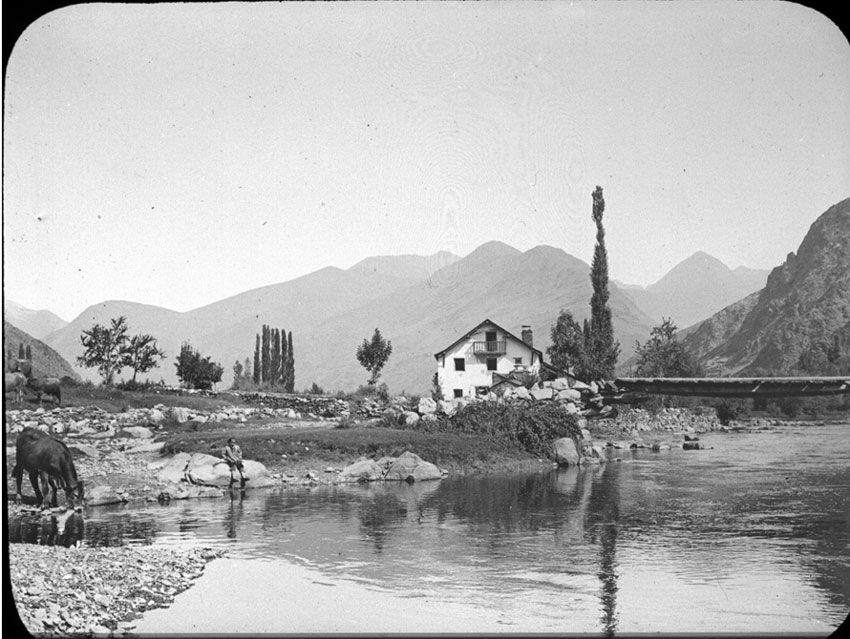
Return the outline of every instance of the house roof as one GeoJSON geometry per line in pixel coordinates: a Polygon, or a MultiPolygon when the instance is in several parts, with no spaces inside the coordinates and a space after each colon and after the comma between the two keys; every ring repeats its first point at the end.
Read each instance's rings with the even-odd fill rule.
{"type": "MultiPolygon", "coordinates": [[[[434,354],[435,359],[439,359],[447,352],[460,343],[467,339],[476,332],[486,325],[490,325],[506,334],[506,336],[512,338],[522,344],[528,346],[522,339],[517,337],[508,331],[489,319],[486,319],[442,350],[434,354]]],[[[543,362],[543,352],[533,347],[528,347],[534,352],[538,354],[541,362],[543,362]]]]}

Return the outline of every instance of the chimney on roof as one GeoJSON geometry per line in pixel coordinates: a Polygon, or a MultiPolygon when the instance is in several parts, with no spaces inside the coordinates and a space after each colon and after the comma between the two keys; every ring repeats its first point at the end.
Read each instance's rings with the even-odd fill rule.
{"type": "Polygon", "coordinates": [[[522,341],[526,344],[531,348],[533,348],[533,333],[531,327],[528,325],[523,325],[521,335],[522,341]]]}

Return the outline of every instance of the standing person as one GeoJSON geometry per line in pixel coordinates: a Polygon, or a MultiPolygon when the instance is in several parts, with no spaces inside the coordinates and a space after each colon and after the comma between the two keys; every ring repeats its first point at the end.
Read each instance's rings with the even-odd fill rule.
{"type": "Polygon", "coordinates": [[[240,485],[243,489],[248,478],[245,476],[241,450],[234,438],[229,438],[227,442],[227,446],[223,449],[222,456],[224,460],[228,465],[230,472],[230,482],[229,486],[232,486],[234,481],[234,468],[239,469],[240,479],[240,485]]]}

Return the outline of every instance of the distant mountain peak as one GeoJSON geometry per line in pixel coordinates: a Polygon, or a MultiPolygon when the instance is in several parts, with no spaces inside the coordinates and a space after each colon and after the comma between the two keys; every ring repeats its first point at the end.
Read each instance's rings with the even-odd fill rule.
{"type": "Polygon", "coordinates": [[[484,257],[482,258],[501,257],[512,257],[521,254],[521,251],[503,242],[496,240],[491,240],[480,245],[470,253],[464,259],[484,257]]]}

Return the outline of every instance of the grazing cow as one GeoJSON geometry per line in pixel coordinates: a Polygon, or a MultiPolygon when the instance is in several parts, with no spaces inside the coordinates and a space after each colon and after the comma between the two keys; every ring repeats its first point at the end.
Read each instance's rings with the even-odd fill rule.
{"type": "Polygon", "coordinates": [[[4,373],[4,394],[13,391],[15,391],[16,403],[20,405],[23,399],[23,390],[27,385],[28,380],[24,374],[17,372],[12,372],[10,373],[4,373]]]}
{"type": "Polygon", "coordinates": [[[39,405],[41,405],[43,394],[52,395],[55,399],[58,405],[61,406],[61,388],[59,378],[39,377],[35,378],[29,378],[27,382],[27,386],[36,392],[38,396],[39,405]]]}
{"type": "Polygon", "coordinates": [[[57,506],[57,485],[63,488],[67,502],[72,509],[77,503],[82,504],[84,497],[83,481],[78,480],[71,453],[67,446],[59,440],[35,428],[27,427],[22,430],[16,441],[16,463],[11,472],[16,481],[16,502],[20,503],[22,499],[21,487],[24,470],[28,473],[35,492],[38,505],[43,505],[45,496],[39,486],[39,479],[47,480],[52,491],[52,497],[49,502],[53,507],[57,506]]]}

